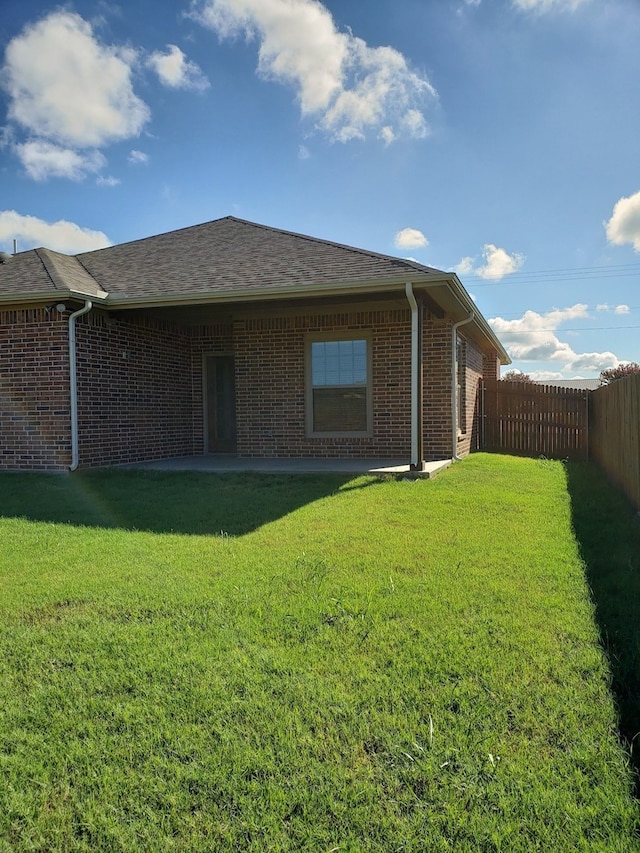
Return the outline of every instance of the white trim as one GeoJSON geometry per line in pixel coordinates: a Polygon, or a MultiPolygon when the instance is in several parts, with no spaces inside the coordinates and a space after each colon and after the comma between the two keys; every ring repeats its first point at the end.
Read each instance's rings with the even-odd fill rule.
{"type": "Polygon", "coordinates": [[[419,401],[419,392],[418,388],[419,376],[419,342],[418,338],[419,328],[419,311],[411,281],[405,283],[405,291],[411,310],[411,453],[410,464],[412,469],[416,470],[422,460],[418,460],[419,452],[419,437],[418,433],[419,415],[418,409],[419,401]]]}
{"type": "MultiPolygon", "coordinates": [[[[309,332],[305,335],[304,350],[305,374],[305,431],[306,437],[311,439],[322,438],[332,439],[337,438],[373,438],[373,354],[373,337],[371,329],[352,329],[350,330],[309,332]],[[367,347],[366,363],[367,367],[367,377],[366,384],[358,387],[364,388],[366,392],[366,430],[341,431],[331,432],[314,430],[313,390],[311,345],[316,342],[346,341],[347,340],[365,340],[367,347]]],[[[352,386],[342,386],[347,388],[352,386]]]]}
{"type": "Polygon", "coordinates": [[[467,318],[459,321],[452,326],[451,347],[451,405],[452,427],[452,461],[462,461],[457,452],[458,438],[458,415],[457,382],[458,367],[457,360],[457,332],[460,327],[473,321],[475,315],[473,309],[467,318]]]}
{"type": "Polygon", "coordinates": [[[69,469],[72,473],[78,468],[79,462],[77,383],[76,344],[76,319],[91,310],[92,302],[87,299],[83,307],[70,315],[68,319],[69,349],[69,366],[70,400],[71,442],[72,459],[69,469]]]}

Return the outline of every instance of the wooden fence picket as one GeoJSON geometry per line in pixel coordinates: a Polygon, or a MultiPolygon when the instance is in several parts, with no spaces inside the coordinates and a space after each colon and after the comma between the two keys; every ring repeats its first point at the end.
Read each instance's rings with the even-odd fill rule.
{"type": "Polygon", "coordinates": [[[520,455],[580,459],[588,459],[588,391],[530,383],[499,380],[485,380],[481,389],[482,398],[480,408],[482,423],[481,433],[484,450],[520,455]]]}

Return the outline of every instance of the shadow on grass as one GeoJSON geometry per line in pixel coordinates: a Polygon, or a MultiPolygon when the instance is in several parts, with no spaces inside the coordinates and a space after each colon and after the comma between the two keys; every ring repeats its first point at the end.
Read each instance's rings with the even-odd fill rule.
{"type": "Polygon", "coordinates": [[[601,640],[609,660],[613,681],[613,690],[619,716],[620,733],[630,752],[636,783],[636,795],[640,796],[640,518],[623,494],[612,485],[595,465],[589,463],[569,462],[566,466],[574,529],[586,567],[588,582],[591,588],[601,640]]]}
{"type": "MultiPolygon", "coordinates": [[[[34,521],[154,532],[201,535],[224,534],[239,536],[286,515],[307,504],[333,494],[355,478],[344,475],[207,474],[186,472],[176,473],[103,470],[77,473],[69,476],[31,474],[0,474],[0,517],[19,517],[34,521]]],[[[348,488],[364,488],[379,481],[359,479],[348,488]]]]}

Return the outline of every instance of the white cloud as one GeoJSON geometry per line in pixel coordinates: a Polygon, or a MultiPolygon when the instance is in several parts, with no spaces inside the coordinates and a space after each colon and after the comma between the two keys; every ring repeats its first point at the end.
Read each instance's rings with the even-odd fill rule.
{"type": "Polygon", "coordinates": [[[474,274],[485,280],[498,281],[507,275],[517,272],[523,264],[525,259],[524,255],[517,253],[510,254],[504,249],[490,243],[483,245],[482,254],[484,264],[474,268],[474,258],[469,256],[462,259],[454,270],[460,275],[474,274]]]}
{"type": "Polygon", "coordinates": [[[520,319],[508,320],[498,317],[488,321],[505,346],[513,360],[526,362],[547,361],[560,362],[563,371],[576,371],[598,373],[605,368],[617,366],[619,361],[613,353],[607,352],[576,353],[567,342],[562,342],[554,332],[562,323],[570,320],[589,317],[588,306],[584,304],[578,304],[564,309],[557,309],[541,314],[528,310],[520,319]]]}
{"type": "Polygon", "coordinates": [[[42,246],[64,253],[71,254],[103,248],[111,245],[111,241],[103,232],[83,228],[72,222],[61,220],[51,223],[30,215],[22,215],[13,210],[0,211],[0,241],[12,246],[13,239],[17,239],[20,251],[42,246]]]}
{"type": "Polygon", "coordinates": [[[193,0],[193,17],[223,38],[243,35],[249,40],[255,38],[259,40],[258,72],[266,78],[292,85],[296,91],[303,116],[316,116],[320,128],[336,141],[346,142],[352,139],[362,139],[373,129],[387,145],[400,132],[422,139],[427,133],[427,124],[420,108],[425,98],[437,98],[436,92],[427,79],[411,69],[403,55],[391,47],[369,47],[365,41],[348,32],[338,32],[329,10],[318,0],[193,0]]]}
{"type": "Polygon", "coordinates": [[[98,186],[115,187],[121,183],[120,179],[113,176],[108,176],[106,177],[100,176],[96,179],[96,183],[98,186]]]}
{"type": "Polygon", "coordinates": [[[476,274],[484,279],[497,281],[501,279],[505,276],[515,272],[521,267],[524,262],[524,256],[518,253],[510,254],[504,249],[491,244],[485,244],[482,253],[485,264],[476,270],[476,274]]]}
{"type": "Polygon", "coordinates": [[[547,371],[533,371],[528,374],[533,381],[556,380],[560,380],[565,378],[561,372],[547,371]]]}
{"type": "Polygon", "coordinates": [[[631,242],[636,252],[640,252],[640,191],[631,196],[620,198],[614,207],[612,216],[609,221],[605,223],[606,235],[609,242],[616,245],[621,245],[631,242]]]}
{"type": "Polygon", "coordinates": [[[601,303],[603,304],[598,304],[596,307],[596,311],[601,312],[607,312],[610,310],[610,306],[606,303],[601,303]]]}
{"type": "Polygon", "coordinates": [[[574,357],[566,367],[571,371],[579,371],[583,373],[589,373],[598,374],[603,370],[618,366],[619,362],[618,358],[612,353],[607,351],[602,353],[595,352],[576,354],[574,352],[574,357]]]}
{"type": "Polygon", "coordinates": [[[55,177],[67,178],[76,181],[82,181],[88,174],[100,171],[106,164],[106,160],[100,152],[94,151],[82,153],[41,140],[33,140],[25,143],[16,145],[14,149],[23,164],[28,175],[35,180],[40,181],[55,177]]]}
{"type": "Polygon", "coordinates": [[[396,135],[392,127],[387,125],[382,127],[378,134],[378,138],[384,142],[385,146],[389,145],[396,140],[396,135]]]}
{"type": "Polygon", "coordinates": [[[615,307],[614,312],[617,315],[625,315],[630,313],[630,309],[628,305],[624,304],[620,304],[615,307]]]}
{"type": "Polygon", "coordinates": [[[311,158],[311,154],[308,148],[304,145],[300,145],[298,151],[298,158],[301,160],[306,160],[311,158]]]}
{"type": "Polygon", "coordinates": [[[149,161],[149,157],[146,153],[139,150],[134,149],[130,151],[130,152],[127,158],[128,163],[132,165],[147,165],[149,161]]]}
{"type": "Polygon", "coordinates": [[[422,248],[428,246],[428,241],[425,235],[419,230],[407,227],[398,232],[395,236],[395,246],[400,249],[411,249],[422,248]]]}
{"type": "Polygon", "coordinates": [[[467,275],[471,273],[473,269],[473,257],[467,256],[462,259],[455,268],[456,273],[459,275],[467,275]]]}
{"type": "Polygon", "coordinates": [[[56,11],[34,24],[28,26],[8,44],[3,72],[4,85],[10,97],[9,117],[35,135],[67,146],[97,148],[109,142],[137,135],[149,117],[148,106],[134,94],[131,82],[132,68],[137,56],[132,49],[103,45],[95,38],[90,24],[74,12],[56,11]]]}
{"type": "Polygon", "coordinates": [[[59,9],[27,27],[7,45],[4,64],[0,71],[0,84],[9,96],[8,114],[12,147],[25,166],[28,175],[37,180],[58,177],[80,180],[104,167],[106,161],[98,149],[109,143],[138,135],[150,116],[148,106],[133,93],[131,78],[137,55],[133,49],[106,45],[97,41],[90,24],[77,14],[59,9]],[[18,128],[28,132],[26,141],[16,142],[18,128]]]}
{"type": "Polygon", "coordinates": [[[470,7],[474,8],[480,6],[482,0],[463,0],[463,5],[459,6],[456,10],[456,16],[461,17],[465,14],[465,7],[470,7]]]}
{"type": "Polygon", "coordinates": [[[426,138],[429,134],[429,129],[423,114],[418,109],[408,109],[401,119],[401,126],[407,131],[409,136],[416,138],[426,138]]]}
{"type": "Polygon", "coordinates": [[[518,8],[528,11],[546,12],[555,10],[562,11],[575,11],[585,0],[512,0],[513,5],[518,8]]]}
{"type": "Polygon", "coordinates": [[[162,84],[171,88],[182,89],[191,89],[202,91],[209,87],[209,82],[198,65],[188,60],[182,50],[177,45],[167,44],[168,52],[155,51],[149,58],[147,63],[157,74],[162,84]]]}

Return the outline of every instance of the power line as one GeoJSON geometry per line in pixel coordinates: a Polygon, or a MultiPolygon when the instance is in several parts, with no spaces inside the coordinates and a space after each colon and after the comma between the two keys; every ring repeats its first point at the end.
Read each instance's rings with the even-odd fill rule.
{"type": "MultiPolygon", "coordinates": [[[[546,313],[551,313],[548,308],[541,311],[536,311],[533,309],[526,309],[526,311],[501,313],[499,316],[501,320],[510,317],[514,317],[519,318],[529,311],[543,317],[546,313]]],[[[629,310],[617,316],[625,316],[634,311],[640,310],[640,306],[626,306],[629,310]]],[[[634,327],[614,326],[616,327],[601,327],[604,328],[636,328],[634,327]]],[[[567,317],[564,321],[568,321],[567,317]]],[[[591,309],[594,310],[598,309],[591,309]]]]}
{"type": "Polygon", "coordinates": [[[583,331],[623,330],[626,329],[640,329],[640,325],[634,325],[630,326],[583,327],[573,327],[558,329],[558,327],[552,328],[543,328],[503,330],[499,333],[505,335],[510,333],[525,334],[534,334],[540,332],[559,332],[565,334],[570,332],[583,331]]]}
{"type": "Polygon", "coordinates": [[[461,275],[461,278],[475,288],[504,286],[508,284],[524,284],[532,286],[561,281],[570,282],[592,281],[611,278],[640,277],[640,263],[630,263],[618,265],[591,267],[562,268],[545,270],[509,273],[504,277],[509,279],[490,282],[478,274],[461,275]]]}

